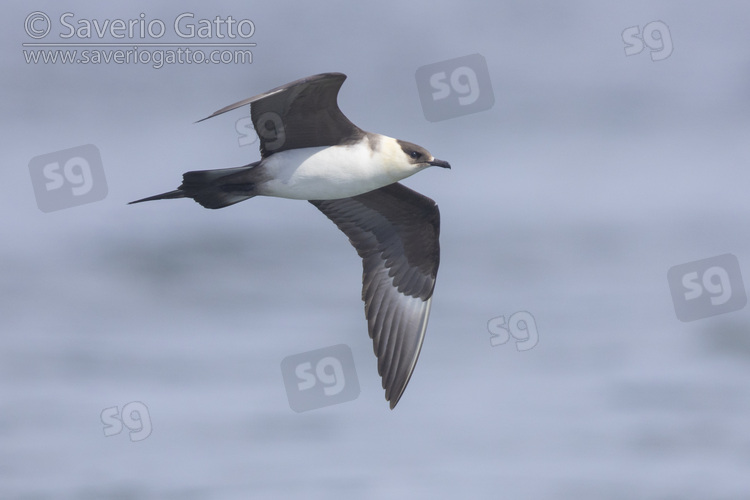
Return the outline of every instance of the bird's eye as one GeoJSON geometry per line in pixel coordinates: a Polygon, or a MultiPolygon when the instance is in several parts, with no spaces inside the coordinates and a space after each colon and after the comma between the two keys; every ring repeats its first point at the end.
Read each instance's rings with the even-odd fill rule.
{"type": "Polygon", "coordinates": [[[411,151],[409,155],[411,159],[417,159],[421,157],[422,156],[421,153],[420,153],[416,151],[411,151]]]}

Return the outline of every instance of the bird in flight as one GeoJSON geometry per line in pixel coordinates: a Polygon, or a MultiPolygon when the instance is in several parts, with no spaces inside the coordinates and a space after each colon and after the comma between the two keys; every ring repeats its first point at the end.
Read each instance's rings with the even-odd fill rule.
{"type": "Polygon", "coordinates": [[[424,339],[439,262],[439,210],[434,201],[402,185],[399,181],[431,166],[451,168],[448,162],[437,159],[425,149],[415,144],[362,130],[348,120],[338,107],[337,95],[347,75],[339,73],[325,73],[300,79],[220,109],[201,121],[250,104],[251,119],[260,141],[261,160],[240,167],[186,172],[181,185],[175,190],[131,202],[136,203],[162,199],[191,198],[206,208],[219,209],[259,195],[307,200],[331,220],[349,239],[363,261],[363,298],[369,334],[372,339],[386,399],[393,410],[401,397],[414,370],[424,339]]]}

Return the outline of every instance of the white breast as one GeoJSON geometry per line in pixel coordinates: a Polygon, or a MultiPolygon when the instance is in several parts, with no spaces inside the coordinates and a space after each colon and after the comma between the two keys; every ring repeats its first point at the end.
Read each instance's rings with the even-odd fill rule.
{"type": "MultiPolygon", "coordinates": [[[[373,150],[366,140],[349,146],[336,146],[296,149],[275,153],[262,162],[261,167],[270,179],[257,187],[258,194],[284,198],[311,200],[319,200],[345,198],[364,193],[398,181],[414,173],[395,166],[388,142],[373,150]]],[[[382,137],[382,139],[396,142],[393,139],[382,137]]]]}

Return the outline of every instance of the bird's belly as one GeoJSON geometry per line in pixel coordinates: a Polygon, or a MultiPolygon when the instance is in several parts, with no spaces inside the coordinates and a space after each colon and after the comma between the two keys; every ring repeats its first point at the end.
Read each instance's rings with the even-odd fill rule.
{"type": "Polygon", "coordinates": [[[369,147],[351,146],[332,146],[289,150],[273,154],[261,163],[266,181],[258,186],[258,193],[267,196],[296,199],[313,200],[338,199],[359,195],[398,181],[403,177],[379,161],[376,155],[372,154],[369,147]]]}

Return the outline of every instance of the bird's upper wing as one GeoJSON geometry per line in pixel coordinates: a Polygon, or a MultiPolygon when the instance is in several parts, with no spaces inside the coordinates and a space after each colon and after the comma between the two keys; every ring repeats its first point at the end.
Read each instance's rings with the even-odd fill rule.
{"type": "Polygon", "coordinates": [[[334,200],[310,201],[344,232],[363,260],[363,298],[370,337],[372,337],[386,399],[390,402],[390,407],[394,408],[401,396],[415,367],[425,334],[439,262],[439,210],[434,201],[400,184],[396,183],[355,197],[334,200]]]}
{"type": "Polygon", "coordinates": [[[328,146],[360,140],[365,133],[346,118],[337,105],[337,94],[347,75],[339,73],[325,73],[300,79],[258,95],[230,105],[215,112],[201,121],[249,104],[253,125],[260,140],[260,148],[262,157],[285,150],[311,147],[328,146]]]}

